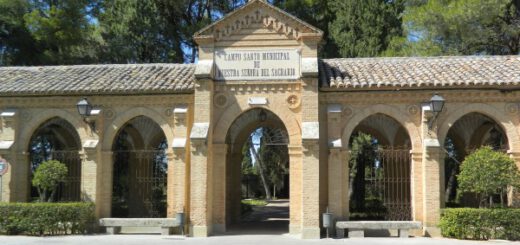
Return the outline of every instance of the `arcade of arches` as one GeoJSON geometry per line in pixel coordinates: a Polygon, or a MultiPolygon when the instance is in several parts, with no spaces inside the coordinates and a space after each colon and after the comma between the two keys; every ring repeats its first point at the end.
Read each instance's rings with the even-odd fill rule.
{"type": "MultiPolygon", "coordinates": [[[[262,0],[251,0],[243,7],[197,33],[194,37],[200,48],[197,65],[167,64],[99,65],[52,67],[0,67],[0,156],[8,165],[8,171],[0,178],[1,201],[16,202],[34,201],[36,194],[31,187],[32,172],[43,160],[56,159],[67,164],[68,176],[55,197],[56,201],[90,201],[95,203],[97,217],[175,217],[176,213],[185,212],[190,236],[220,235],[240,220],[240,166],[243,144],[255,129],[266,127],[280,133],[284,152],[288,155],[289,213],[288,232],[307,238],[320,238],[323,233],[321,214],[329,210],[336,219],[364,219],[367,209],[379,210],[376,218],[384,220],[413,220],[422,222],[424,229],[415,231],[415,235],[440,236],[438,225],[441,209],[452,204],[457,188],[458,162],[478,147],[486,145],[507,153],[520,165],[520,65],[520,57],[479,57],[318,59],[318,51],[322,32],[262,0]],[[84,96],[97,110],[89,116],[81,116],[75,106],[84,96]],[[428,103],[436,92],[445,99],[444,110],[435,114],[428,103]]],[[[520,205],[520,195],[512,189],[507,195],[508,205],[520,205]]],[[[464,205],[473,206],[476,200],[463,198],[464,205]]]]}

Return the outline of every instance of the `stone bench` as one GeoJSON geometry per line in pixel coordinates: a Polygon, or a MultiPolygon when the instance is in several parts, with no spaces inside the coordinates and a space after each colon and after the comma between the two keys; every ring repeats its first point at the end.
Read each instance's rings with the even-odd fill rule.
{"type": "Polygon", "coordinates": [[[348,238],[357,237],[364,237],[364,230],[367,229],[381,230],[384,229],[394,229],[398,230],[399,237],[404,238],[409,238],[409,229],[422,229],[422,223],[413,221],[336,221],[336,230],[338,238],[344,238],[344,230],[348,229],[348,238]]]}
{"type": "Polygon", "coordinates": [[[107,233],[112,235],[117,234],[121,232],[121,227],[161,227],[161,235],[171,235],[173,227],[180,227],[179,221],[178,223],[175,218],[102,218],[99,222],[101,227],[106,227],[107,233]]]}

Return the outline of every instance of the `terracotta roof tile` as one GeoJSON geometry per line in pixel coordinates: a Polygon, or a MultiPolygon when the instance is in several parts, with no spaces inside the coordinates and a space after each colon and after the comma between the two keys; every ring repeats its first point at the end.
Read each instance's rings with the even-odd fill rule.
{"type": "Polygon", "coordinates": [[[342,59],[328,59],[320,60],[320,80],[322,88],[336,89],[340,90],[373,89],[389,87],[409,88],[420,87],[445,87],[468,86],[491,86],[520,85],[520,56],[470,56],[456,57],[401,58],[364,58],[342,59]]]}
{"type": "Polygon", "coordinates": [[[189,93],[193,92],[195,65],[175,64],[130,64],[126,65],[91,65],[69,66],[23,67],[0,67],[0,95],[58,95],[81,94],[124,94],[147,93],[189,93]]]}

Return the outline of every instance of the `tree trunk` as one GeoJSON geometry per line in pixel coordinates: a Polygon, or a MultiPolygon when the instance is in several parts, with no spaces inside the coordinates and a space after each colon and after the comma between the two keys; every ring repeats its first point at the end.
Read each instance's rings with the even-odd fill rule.
{"type": "Polygon", "coordinates": [[[357,161],[354,161],[353,164],[352,168],[350,169],[349,178],[349,190],[348,194],[349,196],[349,200],[353,200],[354,187],[355,179],[357,168],[357,161]]]}
{"type": "Polygon", "coordinates": [[[451,198],[455,196],[455,194],[456,176],[458,171],[458,167],[453,167],[453,168],[450,173],[449,179],[446,187],[445,194],[445,200],[448,202],[454,200],[451,198]]]}
{"type": "Polygon", "coordinates": [[[252,137],[250,137],[251,143],[251,150],[255,159],[257,164],[259,165],[258,168],[259,172],[262,182],[266,196],[267,201],[268,200],[271,200],[272,198],[269,186],[266,179],[265,175],[265,171],[262,163],[257,151],[256,150],[252,141],[252,137]]]}

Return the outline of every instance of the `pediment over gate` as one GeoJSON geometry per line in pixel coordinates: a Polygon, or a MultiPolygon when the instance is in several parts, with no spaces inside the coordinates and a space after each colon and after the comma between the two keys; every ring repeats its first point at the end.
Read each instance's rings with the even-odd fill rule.
{"type": "Polygon", "coordinates": [[[260,26],[267,31],[284,35],[289,39],[300,41],[305,38],[314,39],[321,39],[323,32],[317,28],[270,4],[262,0],[250,0],[247,4],[227,15],[218,21],[195,33],[194,38],[199,44],[204,43],[212,43],[224,40],[235,34],[240,34],[242,30],[260,26]]]}

